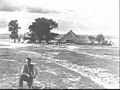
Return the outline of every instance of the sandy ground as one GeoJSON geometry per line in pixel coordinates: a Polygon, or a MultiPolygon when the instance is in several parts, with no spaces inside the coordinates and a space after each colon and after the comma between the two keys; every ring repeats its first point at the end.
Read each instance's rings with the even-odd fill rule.
{"type": "MultiPolygon", "coordinates": [[[[1,56],[0,62],[1,66],[0,67],[1,71],[0,72],[1,73],[0,88],[16,88],[18,84],[19,74],[20,69],[22,65],[24,62],[25,57],[27,56],[31,57],[34,61],[33,62],[36,66],[39,72],[39,74],[34,81],[34,87],[37,88],[50,88],[71,89],[71,88],[78,89],[118,89],[120,84],[119,79],[119,52],[118,48],[106,47],[102,47],[96,46],[98,47],[80,45],[82,46],[74,45],[61,45],[63,46],[51,45],[27,44],[19,43],[15,43],[0,41],[0,47],[1,51],[0,53],[2,57],[1,56]],[[109,53],[111,51],[113,54],[109,53]],[[104,51],[100,51],[103,50],[104,48],[104,51]],[[17,68],[12,68],[15,67],[17,68]]],[[[25,83],[24,87],[26,88],[27,85],[25,83]]]]}

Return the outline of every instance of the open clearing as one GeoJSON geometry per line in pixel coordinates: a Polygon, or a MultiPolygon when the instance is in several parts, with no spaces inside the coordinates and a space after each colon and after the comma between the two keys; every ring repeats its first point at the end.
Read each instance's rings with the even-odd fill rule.
{"type": "MultiPolygon", "coordinates": [[[[118,47],[104,46],[105,47],[98,46],[78,45],[53,45],[33,44],[12,43],[1,41],[0,44],[0,88],[6,89],[11,88],[16,88],[18,85],[19,74],[22,66],[25,61],[25,59],[27,56],[32,58],[32,62],[35,64],[37,69],[39,73],[37,77],[34,80],[34,84],[32,85],[36,88],[53,89],[105,89],[118,89],[120,84],[119,79],[119,49],[118,47]]],[[[26,88],[27,87],[26,83],[24,83],[24,87],[26,88]]]]}

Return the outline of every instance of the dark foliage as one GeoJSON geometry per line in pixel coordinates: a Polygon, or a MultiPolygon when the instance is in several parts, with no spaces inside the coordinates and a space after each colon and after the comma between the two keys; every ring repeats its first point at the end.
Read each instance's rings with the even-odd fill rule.
{"type": "Polygon", "coordinates": [[[95,38],[96,37],[91,36],[88,37],[92,44],[93,42],[94,44],[95,38]]]}
{"type": "Polygon", "coordinates": [[[100,44],[105,41],[105,39],[103,35],[102,34],[98,34],[95,39],[99,44],[100,44]]]}
{"type": "Polygon", "coordinates": [[[15,40],[13,41],[16,42],[16,40],[18,37],[18,29],[20,29],[20,27],[18,25],[17,20],[11,20],[8,25],[9,31],[11,32],[10,37],[15,40]]]}
{"type": "Polygon", "coordinates": [[[29,26],[30,32],[33,32],[31,33],[32,37],[33,38],[37,40],[39,41],[37,42],[42,42],[40,41],[45,40],[48,44],[49,42],[49,41],[55,38],[58,34],[54,33],[51,33],[51,29],[52,31],[53,29],[58,27],[58,24],[54,21],[52,19],[48,19],[43,17],[42,18],[38,18],[34,20],[36,21],[32,23],[33,24],[29,26]]]}

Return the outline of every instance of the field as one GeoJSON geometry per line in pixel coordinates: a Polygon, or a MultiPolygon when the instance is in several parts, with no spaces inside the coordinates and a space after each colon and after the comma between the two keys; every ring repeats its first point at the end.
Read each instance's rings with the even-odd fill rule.
{"type": "MultiPolygon", "coordinates": [[[[44,89],[73,89],[118,89],[120,84],[119,79],[119,49],[118,47],[106,46],[99,46],[79,45],[55,45],[35,44],[31,44],[15,43],[17,44],[0,41],[0,88],[3,89],[17,88],[18,84],[19,76],[21,68],[24,62],[26,57],[30,57],[32,58],[32,62],[36,67],[38,71],[38,76],[34,79],[34,83],[33,84],[34,88],[39,89],[37,88],[44,89]]],[[[24,83],[24,87],[27,88],[27,85],[25,81],[24,83]]]]}

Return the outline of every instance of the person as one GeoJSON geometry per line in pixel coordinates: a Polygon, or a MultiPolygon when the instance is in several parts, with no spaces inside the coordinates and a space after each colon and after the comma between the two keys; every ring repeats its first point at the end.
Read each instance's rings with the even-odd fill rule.
{"type": "Polygon", "coordinates": [[[26,81],[29,89],[33,88],[32,87],[33,79],[33,77],[34,79],[37,74],[37,71],[34,67],[32,63],[31,65],[31,59],[27,57],[26,60],[26,64],[23,65],[20,76],[19,81],[19,87],[22,88],[23,88],[23,81],[26,81]]]}

